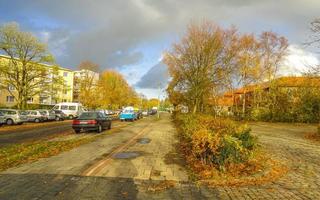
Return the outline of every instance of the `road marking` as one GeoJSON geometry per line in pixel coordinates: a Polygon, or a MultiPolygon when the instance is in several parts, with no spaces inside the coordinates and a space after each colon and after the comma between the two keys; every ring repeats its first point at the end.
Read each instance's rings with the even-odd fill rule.
{"type": "Polygon", "coordinates": [[[148,129],[150,128],[150,124],[147,125],[147,126],[143,128],[143,129],[130,139],[124,144],[120,146],[113,151],[105,158],[99,161],[92,165],[83,172],[80,174],[83,176],[90,176],[95,175],[100,172],[103,168],[111,162],[113,158],[112,157],[116,154],[126,149],[136,141],[136,139],[145,134],[148,129]]]}

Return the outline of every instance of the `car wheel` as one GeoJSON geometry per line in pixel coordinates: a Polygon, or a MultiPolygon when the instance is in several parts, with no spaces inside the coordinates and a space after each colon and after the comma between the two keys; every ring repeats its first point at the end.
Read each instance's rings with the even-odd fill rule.
{"type": "Polygon", "coordinates": [[[7,119],[6,122],[7,125],[13,125],[14,123],[12,119],[7,119]]]}
{"type": "Polygon", "coordinates": [[[80,133],[81,130],[79,129],[74,129],[74,130],[76,134],[80,133]]]}
{"type": "Polygon", "coordinates": [[[73,115],[69,115],[69,119],[73,119],[75,117],[73,115]]]}
{"type": "Polygon", "coordinates": [[[60,121],[60,119],[57,115],[57,117],[55,117],[55,121],[60,121]]]}
{"type": "Polygon", "coordinates": [[[35,120],[35,123],[39,123],[40,121],[37,117],[35,120]]]}
{"type": "Polygon", "coordinates": [[[102,131],[102,127],[100,123],[97,130],[98,133],[101,133],[102,131]]]}

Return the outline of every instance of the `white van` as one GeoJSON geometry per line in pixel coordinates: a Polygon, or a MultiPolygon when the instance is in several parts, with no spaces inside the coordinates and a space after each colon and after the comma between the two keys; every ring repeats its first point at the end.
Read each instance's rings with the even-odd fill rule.
{"type": "Polygon", "coordinates": [[[81,113],[85,111],[85,108],[81,105],[83,104],[77,103],[59,103],[54,106],[52,110],[60,110],[70,118],[72,119],[73,118],[78,117],[81,113]]]}

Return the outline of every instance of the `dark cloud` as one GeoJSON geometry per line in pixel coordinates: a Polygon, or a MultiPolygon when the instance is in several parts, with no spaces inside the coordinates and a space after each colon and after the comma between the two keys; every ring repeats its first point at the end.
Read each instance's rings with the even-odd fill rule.
{"type": "Polygon", "coordinates": [[[17,21],[25,28],[38,34],[42,32],[49,32],[48,41],[51,51],[56,55],[58,64],[75,68],[83,60],[91,60],[97,63],[102,67],[114,68],[137,63],[144,59],[143,52],[137,51],[138,45],[145,44],[152,46],[154,41],[161,40],[169,35],[177,36],[181,36],[187,24],[192,20],[210,19],[224,26],[235,25],[243,32],[260,32],[264,30],[272,30],[289,38],[290,42],[300,44],[304,42],[309,34],[308,25],[314,18],[319,17],[320,0],[314,0],[228,0],[201,0],[197,1],[191,0],[161,0],[157,1],[147,0],[97,0],[93,1],[81,0],[31,0],[27,2],[20,0],[14,0],[8,1],[0,0],[0,23],[8,21],[17,21]]]}
{"type": "Polygon", "coordinates": [[[167,66],[166,65],[162,63],[159,63],[154,66],[144,75],[142,77],[136,84],[135,86],[139,88],[152,89],[158,89],[159,87],[164,88],[165,88],[167,84],[169,79],[167,66]]]}

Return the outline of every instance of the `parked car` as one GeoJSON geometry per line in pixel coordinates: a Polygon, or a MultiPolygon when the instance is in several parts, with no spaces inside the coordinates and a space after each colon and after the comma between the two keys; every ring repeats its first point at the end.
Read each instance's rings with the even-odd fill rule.
{"type": "Polygon", "coordinates": [[[146,110],[142,112],[143,117],[144,116],[148,116],[148,111],[146,110]]]}
{"type": "Polygon", "coordinates": [[[27,117],[27,120],[30,122],[35,122],[37,123],[45,121],[46,117],[44,113],[40,111],[36,110],[31,110],[27,111],[24,111],[23,114],[25,113],[27,117]]]}
{"type": "Polygon", "coordinates": [[[130,120],[128,121],[133,121],[137,119],[137,116],[135,112],[134,113],[134,108],[132,107],[127,107],[120,113],[119,117],[121,121],[125,121],[130,120]]]}
{"type": "Polygon", "coordinates": [[[51,121],[55,120],[56,116],[54,112],[52,111],[42,109],[37,111],[41,112],[40,113],[44,115],[44,121],[51,121]]]}
{"type": "Polygon", "coordinates": [[[18,124],[18,125],[22,124],[27,121],[27,116],[22,114],[22,111],[20,111],[13,109],[0,109],[0,113],[1,111],[4,115],[4,120],[7,125],[9,125],[18,124]]]}
{"type": "Polygon", "coordinates": [[[53,113],[54,111],[55,116],[55,120],[58,121],[62,121],[66,119],[67,117],[67,115],[60,110],[52,110],[53,113]]]}
{"type": "Polygon", "coordinates": [[[60,104],[56,104],[53,108],[53,110],[60,110],[64,113],[71,119],[72,119],[79,116],[82,112],[86,111],[82,104],[78,103],[58,103],[60,104]]]}
{"type": "Polygon", "coordinates": [[[1,127],[4,123],[5,125],[5,118],[3,113],[1,111],[0,113],[0,125],[1,127]]]}
{"type": "Polygon", "coordinates": [[[96,131],[99,133],[103,131],[105,129],[111,129],[111,118],[102,113],[98,111],[92,111],[88,112],[83,112],[78,118],[73,120],[72,127],[76,133],[80,133],[82,131],[80,130],[89,131],[96,131]]]}
{"type": "Polygon", "coordinates": [[[136,108],[134,108],[134,113],[135,111],[136,117],[137,119],[141,119],[143,116],[142,115],[142,111],[140,109],[136,108]]]}

